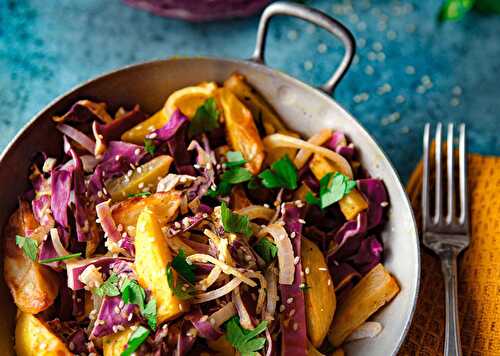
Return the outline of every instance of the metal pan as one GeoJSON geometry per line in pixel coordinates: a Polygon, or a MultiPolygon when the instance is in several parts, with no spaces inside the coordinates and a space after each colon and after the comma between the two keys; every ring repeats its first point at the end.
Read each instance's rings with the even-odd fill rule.
{"type": "MultiPolygon", "coordinates": [[[[364,128],[330,96],[350,65],[355,51],[354,37],[342,24],[320,12],[300,5],[277,2],[266,8],[261,17],[254,54],[250,60],[240,60],[213,58],[189,58],[161,60],[130,66],[99,77],[76,88],[54,101],[32,119],[18,134],[5,150],[0,159],[0,226],[4,226],[10,213],[15,209],[18,196],[28,188],[27,173],[32,158],[37,151],[44,151],[52,155],[60,155],[61,139],[54,127],[51,117],[65,112],[75,100],[86,98],[94,98],[109,103],[112,110],[122,106],[131,107],[138,102],[146,112],[154,112],[160,108],[169,94],[177,89],[203,81],[222,81],[235,71],[242,73],[257,90],[265,96],[289,126],[307,137],[325,127],[343,130],[359,149],[363,166],[374,176],[383,179],[387,187],[391,205],[388,224],[382,236],[385,247],[385,265],[400,283],[401,293],[375,317],[385,328],[376,338],[362,340],[348,344],[345,350],[351,355],[387,356],[396,354],[402,343],[410,325],[418,293],[420,266],[418,236],[415,220],[407,196],[395,170],[382,150],[364,128]],[[269,21],[274,15],[286,15],[300,18],[324,28],[342,41],[345,47],[344,58],[327,83],[318,88],[314,88],[294,78],[266,66],[264,60],[265,40],[269,21]]],[[[2,277],[0,284],[0,305],[4,313],[0,319],[0,348],[3,354],[12,352],[15,308],[2,277]]]]}

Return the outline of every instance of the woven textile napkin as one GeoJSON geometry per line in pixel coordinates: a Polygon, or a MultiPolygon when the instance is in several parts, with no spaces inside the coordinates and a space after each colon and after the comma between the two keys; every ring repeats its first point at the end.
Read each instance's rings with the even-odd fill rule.
{"type": "MultiPolygon", "coordinates": [[[[459,275],[458,279],[459,309],[463,355],[500,355],[500,157],[488,157],[472,154],[469,157],[469,181],[471,234],[471,243],[468,249],[460,256],[458,264],[459,275]]],[[[406,340],[399,355],[443,355],[445,319],[444,289],[439,259],[422,245],[422,267],[420,292],[413,322],[406,340]]],[[[420,206],[421,202],[422,164],[421,161],[410,178],[407,188],[417,220],[421,222],[420,206]]]]}

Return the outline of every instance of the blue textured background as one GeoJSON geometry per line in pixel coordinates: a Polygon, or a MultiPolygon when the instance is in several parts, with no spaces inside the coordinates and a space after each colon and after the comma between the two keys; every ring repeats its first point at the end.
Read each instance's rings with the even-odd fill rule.
{"type": "MultiPolygon", "coordinates": [[[[323,10],[344,22],[354,33],[358,42],[358,54],[350,71],[337,90],[336,99],[366,126],[388,153],[405,180],[419,159],[422,128],[425,121],[463,121],[468,124],[471,150],[485,154],[500,154],[499,126],[500,119],[500,18],[471,13],[462,22],[439,24],[434,20],[441,0],[411,1],[370,0],[340,1],[312,0],[307,3],[323,10]]],[[[258,17],[206,24],[192,24],[158,17],[126,6],[117,0],[0,0],[0,148],[4,148],[20,127],[51,100],[82,81],[123,65],[175,55],[206,55],[224,57],[247,58],[252,53],[258,17]]],[[[272,22],[267,56],[270,65],[312,84],[319,84],[326,79],[341,58],[342,50],[337,42],[324,32],[299,21],[281,18],[272,22]]]]}

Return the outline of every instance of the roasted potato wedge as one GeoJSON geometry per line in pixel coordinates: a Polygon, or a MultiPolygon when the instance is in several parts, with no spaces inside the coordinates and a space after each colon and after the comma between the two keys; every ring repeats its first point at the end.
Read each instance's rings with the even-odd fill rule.
{"type": "Polygon", "coordinates": [[[309,340],[314,347],[319,347],[322,343],[328,332],[333,318],[336,306],[336,298],[332,281],[325,259],[321,251],[314,243],[304,237],[302,240],[301,255],[302,266],[305,270],[307,267],[310,272],[305,274],[305,279],[308,290],[304,293],[305,297],[307,328],[309,340]]]}
{"type": "Polygon", "coordinates": [[[229,342],[224,334],[216,340],[215,341],[211,340],[207,340],[208,345],[211,350],[215,351],[215,355],[222,356],[235,356],[236,352],[234,348],[229,342]]]}
{"type": "Polygon", "coordinates": [[[339,348],[332,352],[331,356],[344,356],[345,354],[344,350],[341,348],[339,348]]]}
{"type": "MultiPolygon", "coordinates": [[[[339,201],[339,205],[342,212],[347,220],[353,219],[362,211],[368,208],[368,204],[366,200],[357,189],[353,189],[352,191],[339,201]]],[[[332,162],[323,157],[319,155],[315,154],[309,164],[311,170],[315,177],[319,180],[325,175],[331,172],[337,172],[339,171],[332,162]]]]}
{"type": "Polygon", "coordinates": [[[173,158],[167,155],[162,155],[154,158],[136,169],[130,176],[126,174],[112,180],[106,184],[106,188],[110,195],[113,201],[119,201],[125,199],[130,195],[139,193],[146,189],[151,192],[154,192],[158,183],[158,179],[164,176],[168,173],[170,166],[173,161],[173,158]]]}
{"type": "Polygon", "coordinates": [[[293,194],[293,198],[294,200],[298,200],[305,201],[307,193],[309,192],[313,193],[312,190],[304,183],[300,185],[300,186],[293,194]]]}
{"type": "Polygon", "coordinates": [[[168,98],[163,109],[164,115],[169,118],[177,108],[186,116],[190,119],[193,118],[197,110],[204,102],[204,101],[213,96],[217,88],[217,84],[213,82],[205,82],[195,86],[186,87],[172,93],[168,98]]]}
{"type": "Polygon", "coordinates": [[[139,284],[144,288],[151,291],[152,296],[156,299],[157,307],[157,318],[158,324],[175,317],[183,312],[188,310],[188,304],[177,299],[169,288],[165,273],[167,264],[171,262],[172,258],[171,254],[160,225],[154,212],[146,207],[139,216],[137,223],[135,242],[136,255],[135,258],[135,270],[137,274],[139,284]]]}
{"type": "Polygon", "coordinates": [[[121,356],[122,352],[126,349],[130,336],[133,331],[130,327],[122,331],[109,335],[104,336],[102,340],[103,352],[103,356],[121,356]]]}
{"type": "Polygon", "coordinates": [[[328,337],[332,345],[337,347],[341,345],[350,334],[361,325],[374,313],[393,298],[400,290],[398,284],[394,278],[387,272],[382,264],[378,264],[367,274],[359,281],[343,300],[343,303],[339,305],[335,314],[328,337]]]}
{"type": "Polygon", "coordinates": [[[28,313],[20,312],[17,319],[15,333],[15,349],[17,356],[27,356],[50,355],[56,356],[73,355],[68,349],[62,340],[52,333],[46,324],[33,315],[28,313]]]}
{"type": "Polygon", "coordinates": [[[4,277],[15,303],[21,311],[28,313],[36,314],[46,309],[51,306],[57,296],[59,286],[57,274],[48,267],[32,261],[24,254],[23,250],[16,245],[16,235],[25,236],[29,236],[38,226],[28,203],[21,200],[19,209],[11,216],[4,232],[4,249],[5,253],[4,262],[4,277]]]}
{"type": "Polygon", "coordinates": [[[251,113],[230,90],[222,88],[219,93],[219,96],[223,110],[228,140],[233,150],[240,151],[247,162],[246,166],[254,175],[260,172],[265,156],[262,142],[251,113]]]}
{"type": "Polygon", "coordinates": [[[169,117],[165,116],[163,109],[154,114],[143,122],[138,124],[132,128],[123,133],[121,137],[121,140],[139,145],[143,145],[144,143],[145,136],[154,131],[164,126],[168,121],[169,117]]]}
{"type": "Polygon", "coordinates": [[[117,225],[121,224],[128,233],[134,232],[139,216],[146,206],[154,213],[158,220],[160,226],[164,226],[176,218],[181,201],[182,192],[176,191],[170,191],[168,192],[158,192],[146,197],[137,197],[128,199],[120,202],[112,206],[112,215],[114,220],[117,225]]]}

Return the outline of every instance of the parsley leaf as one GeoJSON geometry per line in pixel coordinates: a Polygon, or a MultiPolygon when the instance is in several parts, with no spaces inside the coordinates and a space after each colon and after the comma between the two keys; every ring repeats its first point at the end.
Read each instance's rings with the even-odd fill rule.
{"type": "Polygon", "coordinates": [[[142,326],[139,326],[131,335],[127,343],[127,346],[126,350],[121,353],[121,356],[129,356],[136,351],[143,342],[147,339],[150,334],[150,331],[146,328],[142,326]]]}
{"type": "Polygon", "coordinates": [[[225,202],[222,202],[221,207],[221,218],[224,229],[227,232],[238,233],[242,233],[248,237],[252,235],[252,231],[249,225],[249,218],[245,215],[240,215],[232,212],[227,206],[225,202]]]}
{"type": "Polygon", "coordinates": [[[37,261],[38,251],[38,245],[37,241],[28,237],[24,237],[19,235],[16,235],[16,245],[23,250],[24,254],[30,259],[33,261],[37,261]]]}
{"type": "Polygon", "coordinates": [[[138,283],[136,280],[128,279],[123,285],[121,289],[122,297],[123,301],[128,304],[135,304],[139,306],[141,313],[144,309],[146,294],[144,290],[138,283]]]}
{"type": "Polygon", "coordinates": [[[252,330],[247,330],[242,328],[239,322],[239,318],[235,315],[225,324],[227,340],[240,352],[242,356],[247,356],[254,355],[254,353],[264,347],[266,339],[262,337],[256,337],[260,334],[267,328],[267,321],[263,321],[252,330]]]}
{"type": "Polygon", "coordinates": [[[174,278],[173,269],[169,264],[166,269],[166,275],[168,284],[174,295],[181,300],[184,300],[189,299],[193,297],[194,287],[193,289],[191,285],[189,288],[183,288],[183,287],[182,283],[174,283],[174,278]]]}
{"type": "Polygon", "coordinates": [[[113,273],[112,273],[105,282],[96,289],[96,294],[101,297],[106,296],[116,296],[120,295],[120,290],[118,287],[119,276],[117,274],[113,273]]]}
{"type": "Polygon", "coordinates": [[[144,147],[146,151],[147,152],[151,155],[154,155],[156,151],[156,146],[153,139],[145,138],[144,141],[144,147]]]}
{"type": "Polygon", "coordinates": [[[293,190],[297,188],[297,183],[298,177],[297,170],[295,166],[291,160],[285,155],[279,160],[275,162],[271,165],[271,169],[267,169],[258,175],[262,180],[262,184],[267,188],[272,189],[281,187],[293,190]]]}
{"type": "Polygon", "coordinates": [[[247,162],[244,158],[241,152],[237,151],[229,151],[226,153],[227,161],[225,164],[227,168],[239,167],[247,162]]]}
{"type": "Polygon", "coordinates": [[[37,261],[41,264],[46,264],[54,262],[62,261],[74,258],[79,257],[83,254],[80,252],[76,253],[66,255],[50,258],[44,259],[37,261]]]}
{"type": "Polygon", "coordinates": [[[128,198],[141,197],[146,197],[151,195],[153,193],[149,192],[139,192],[141,193],[129,194],[128,193],[128,198]]]}
{"type": "Polygon", "coordinates": [[[272,262],[275,258],[277,256],[278,250],[277,246],[272,242],[266,238],[261,238],[253,247],[256,252],[268,263],[272,262]]]}
{"type": "Polygon", "coordinates": [[[152,297],[149,302],[146,305],[142,313],[143,317],[144,316],[152,330],[156,330],[157,324],[157,319],[156,300],[152,297]]]}
{"type": "Polygon", "coordinates": [[[242,183],[248,181],[252,178],[252,173],[251,175],[250,171],[245,168],[239,167],[237,167],[232,169],[225,172],[224,173],[221,177],[221,181],[226,182],[232,185],[242,183]]]}
{"type": "Polygon", "coordinates": [[[195,282],[195,276],[194,272],[197,267],[188,263],[187,264],[185,253],[183,249],[180,249],[178,255],[173,258],[172,262],[172,266],[181,277],[191,284],[195,282]]]}
{"type": "Polygon", "coordinates": [[[189,138],[196,136],[204,132],[208,132],[220,126],[218,120],[220,113],[218,109],[214,98],[209,98],[198,108],[194,116],[191,121],[189,126],[188,133],[189,138]]]}
{"type": "Polygon", "coordinates": [[[346,195],[350,193],[356,186],[356,182],[344,175],[338,172],[334,173],[330,172],[321,178],[320,183],[320,189],[319,198],[314,196],[310,191],[306,196],[306,201],[310,204],[317,205],[323,209],[342,199],[346,195]]]}

